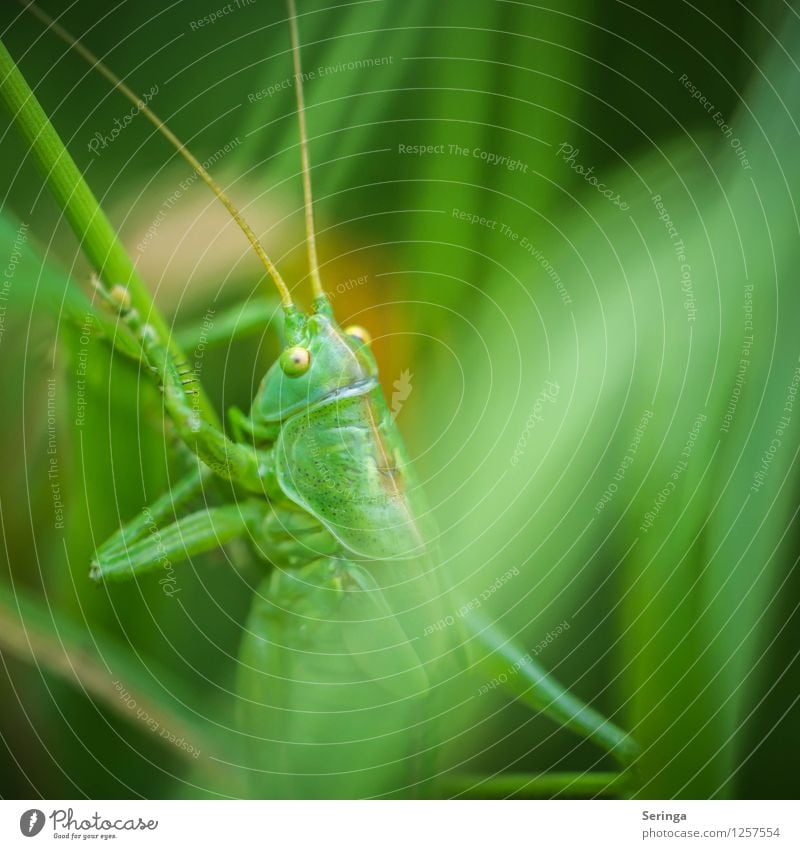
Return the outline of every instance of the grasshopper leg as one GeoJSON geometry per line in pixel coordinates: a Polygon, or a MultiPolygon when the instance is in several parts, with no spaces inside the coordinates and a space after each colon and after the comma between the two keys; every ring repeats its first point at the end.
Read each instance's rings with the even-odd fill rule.
{"type": "Polygon", "coordinates": [[[168,569],[176,562],[213,549],[246,533],[255,533],[268,506],[259,499],[248,499],[239,503],[205,509],[184,517],[164,528],[159,528],[147,510],[138,521],[144,520],[146,535],[130,543],[123,543],[113,548],[101,547],[96,553],[91,570],[93,580],[124,580],[159,569],[168,569]]]}
{"type": "Polygon", "coordinates": [[[272,470],[268,455],[249,446],[235,443],[205,419],[198,405],[193,403],[194,390],[185,384],[183,374],[154,328],[143,320],[137,311],[130,307],[127,291],[120,286],[108,293],[98,285],[98,289],[103,297],[119,310],[122,319],[139,341],[146,363],[158,376],[163,390],[164,404],[182,441],[207,465],[217,474],[241,484],[249,490],[263,494],[272,488],[272,470]]]}
{"type": "Polygon", "coordinates": [[[226,309],[217,314],[210,311],[202,321],[179,329],[175,335],[180,347],[187,352],[203,347],[212,347],[229,343],[234,340],[260,333],[280,314],[280,302],[274,298],[261,296],[251,299],[244,304],[226,309]]]}
{"type": "Polygon", "coordinates": [[[229,407],[228,412],[228,419],[232,431],[237,442],[267,442],[274,441],[279,430],[275,427],[256,424],[238,407],[229,407]]]}
{"type": "Polygon", "coordinates": [[[567,690],[544,669],[537,661],[518,646],[480,613],[472,611],[464,619],[470,638],[473,667],[489,678],[497,678],[517,698],[536,712],[541,712],[607,751],[626,769],[633,766],[639,754],[639,747],[631,735],[567,690]],[[516,674],[508,675],[509,668],[516,674]]]}

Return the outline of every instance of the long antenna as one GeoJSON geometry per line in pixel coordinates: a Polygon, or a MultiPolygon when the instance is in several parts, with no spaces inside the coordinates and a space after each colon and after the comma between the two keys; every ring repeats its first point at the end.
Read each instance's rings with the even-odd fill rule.
{"type": "Polygon", "coordinates": [[[324,296],[319,270],[313,212],[313,200],[306,123],[302,72],[295,0],[287,0],[291,37],[300,140],[307,250],[313,294],[315,298],[324,296]]]}
{"type": "Polygon", "coordinates": [[[288,288],[281,275],[252,229],[225,192],[196,158],[157,115],[121,80],[100,60],[57,22],[33,3],[20,0],[21,4],[41,21],[98,71],[118,90],[142,112],[145,116],[191,166],[198,175],[212,190],[244,233],[279,291],[284,306],[288,307],[292,305],[292,299],[288,288]]]}

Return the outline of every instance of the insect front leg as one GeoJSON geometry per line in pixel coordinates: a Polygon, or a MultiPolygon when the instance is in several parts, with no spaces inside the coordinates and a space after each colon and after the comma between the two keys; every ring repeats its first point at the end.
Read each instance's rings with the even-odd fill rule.
{"type": "Polygon", "coordinates": [[[201,347],[212,347],[221,345],[262,332],[281,315],[279,301],[269,297],[256,297],[244,303],[218,312],[210,308],[201,321],[179,329],[175,335],[180,347],[187,352],[201,347]]]}
{"type": "Polygon", "coordinates": [[[254,442],[274,441],[277,435],[277,427],[256,423],[240,409],[232,406],[228,411],[228,420],[237,442],[254,442]]]}
{"type": "Polygon", "coordinates": [[[148,511],[134,521],[137,532],[143,522],[146,535],[130,543],[124,542],[113,547],[104,546],[97,550],[91,569],[91,577],[95,580],[124,580],[162,568],[167,568],[177,562],[210,550],[246,533],[254,533],[263,520],[267,504],[261,499],[248,499],[240,503],[205,509],[184,517],[164,528],[159,528],[153,514],[148,511]]]}
{"type": "Polygon", "coordinates": [[[136,310],[131,308],[126,290],[120,286],[110,293],[99,287],[99,291],[120,313],[122,319],[138,339],[147,364],[158,377],[163,390],[164,404],[181,439],[197,456],[217,474],[240,484],[251,491],[263,494],[276,491],[273,471],[267,455],[248,446],[233,442],[206,420],[197,404],[193,403],[197,390],[192,388],[193,379],[183,374],[153,326],[144,321],[136,310]]]}

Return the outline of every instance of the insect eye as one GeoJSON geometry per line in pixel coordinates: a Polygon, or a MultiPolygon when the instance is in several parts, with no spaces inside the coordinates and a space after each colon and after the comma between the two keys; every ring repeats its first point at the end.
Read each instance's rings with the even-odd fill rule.
{"type": "Polygon", "coordinates": [[[283,351],[280,357],[280,364],[283,371],[290,378],[298,377],[304,374],[310,366],[311,362],[311,355],[308,349],[301,346],[294,346],[288,348],[283,351]]]}
{"type": "Polygon", "coordinates": [[[353,337],[365,345],[369,345],[372,341],[369,333],[362,327],[358,325],[350,325],[344,329],[345,334],[353,337]]]}

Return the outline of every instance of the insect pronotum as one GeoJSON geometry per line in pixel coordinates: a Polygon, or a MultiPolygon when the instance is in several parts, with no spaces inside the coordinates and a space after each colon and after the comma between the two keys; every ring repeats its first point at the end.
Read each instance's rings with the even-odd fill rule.
{"type": "MultiPolygon", "coordinates": [[[[265,563],[265,577],[255,592],[239,655],[239,728],[246,743],[239,761],[255,796],[284,797],[404,796],[447,792],[443,764],[437,763],[438,727],[456,712],[463,693],[456,685],[471,669],[510,688],[516,697],[608,750],[627,768],[637,751],[631,737],[558,685],[530,656],[474,611],[458,618],[461,629],[426,629],[426,624],[446,620],[459,603],[440,588],[434,526],[393,416],[383,396],[368,333],[359,327],[341,328],[324,290],[317,256],[298,26],[294,0],[287,1],[294,68],[312,309],[307,313],[294,304],[289,288],[257,236],[221,187],[152,110],[91,52],[33,3],[26,7],[93,66],[146,116],[219,198],[248,239],[280,295],[284,351],[263,377],[248,414],[230,410],[231,439],[192,400],[194,380],[173,356],[174,346],[162,323],[140,313],[123,280],[112,286],[95,278],[97,294],[120,319],[126,339],[110,341],[130,353],[131,345],[163,392],[164,406],[179,437],[200,462],[174,487],[97,549],[91,568],[92,580],[108,582],[132,578],[158,569],[166,555],[172,563],[245,536],[265,563]],[[160,527],[157,541],[147,530],[196,496],[211,473],[232,480],[244,495],[233,503],[209,507],[160,527]],[[502,675],[513,663],[515,676],[502,675]]],[[[1,71],[33,97],[4,47],[1,71]]],[[[458,792],[469,795],[469,782],[462,779],[458,792]]],[[[536,793],[536,780],[522,783],[536,793]]]]}

